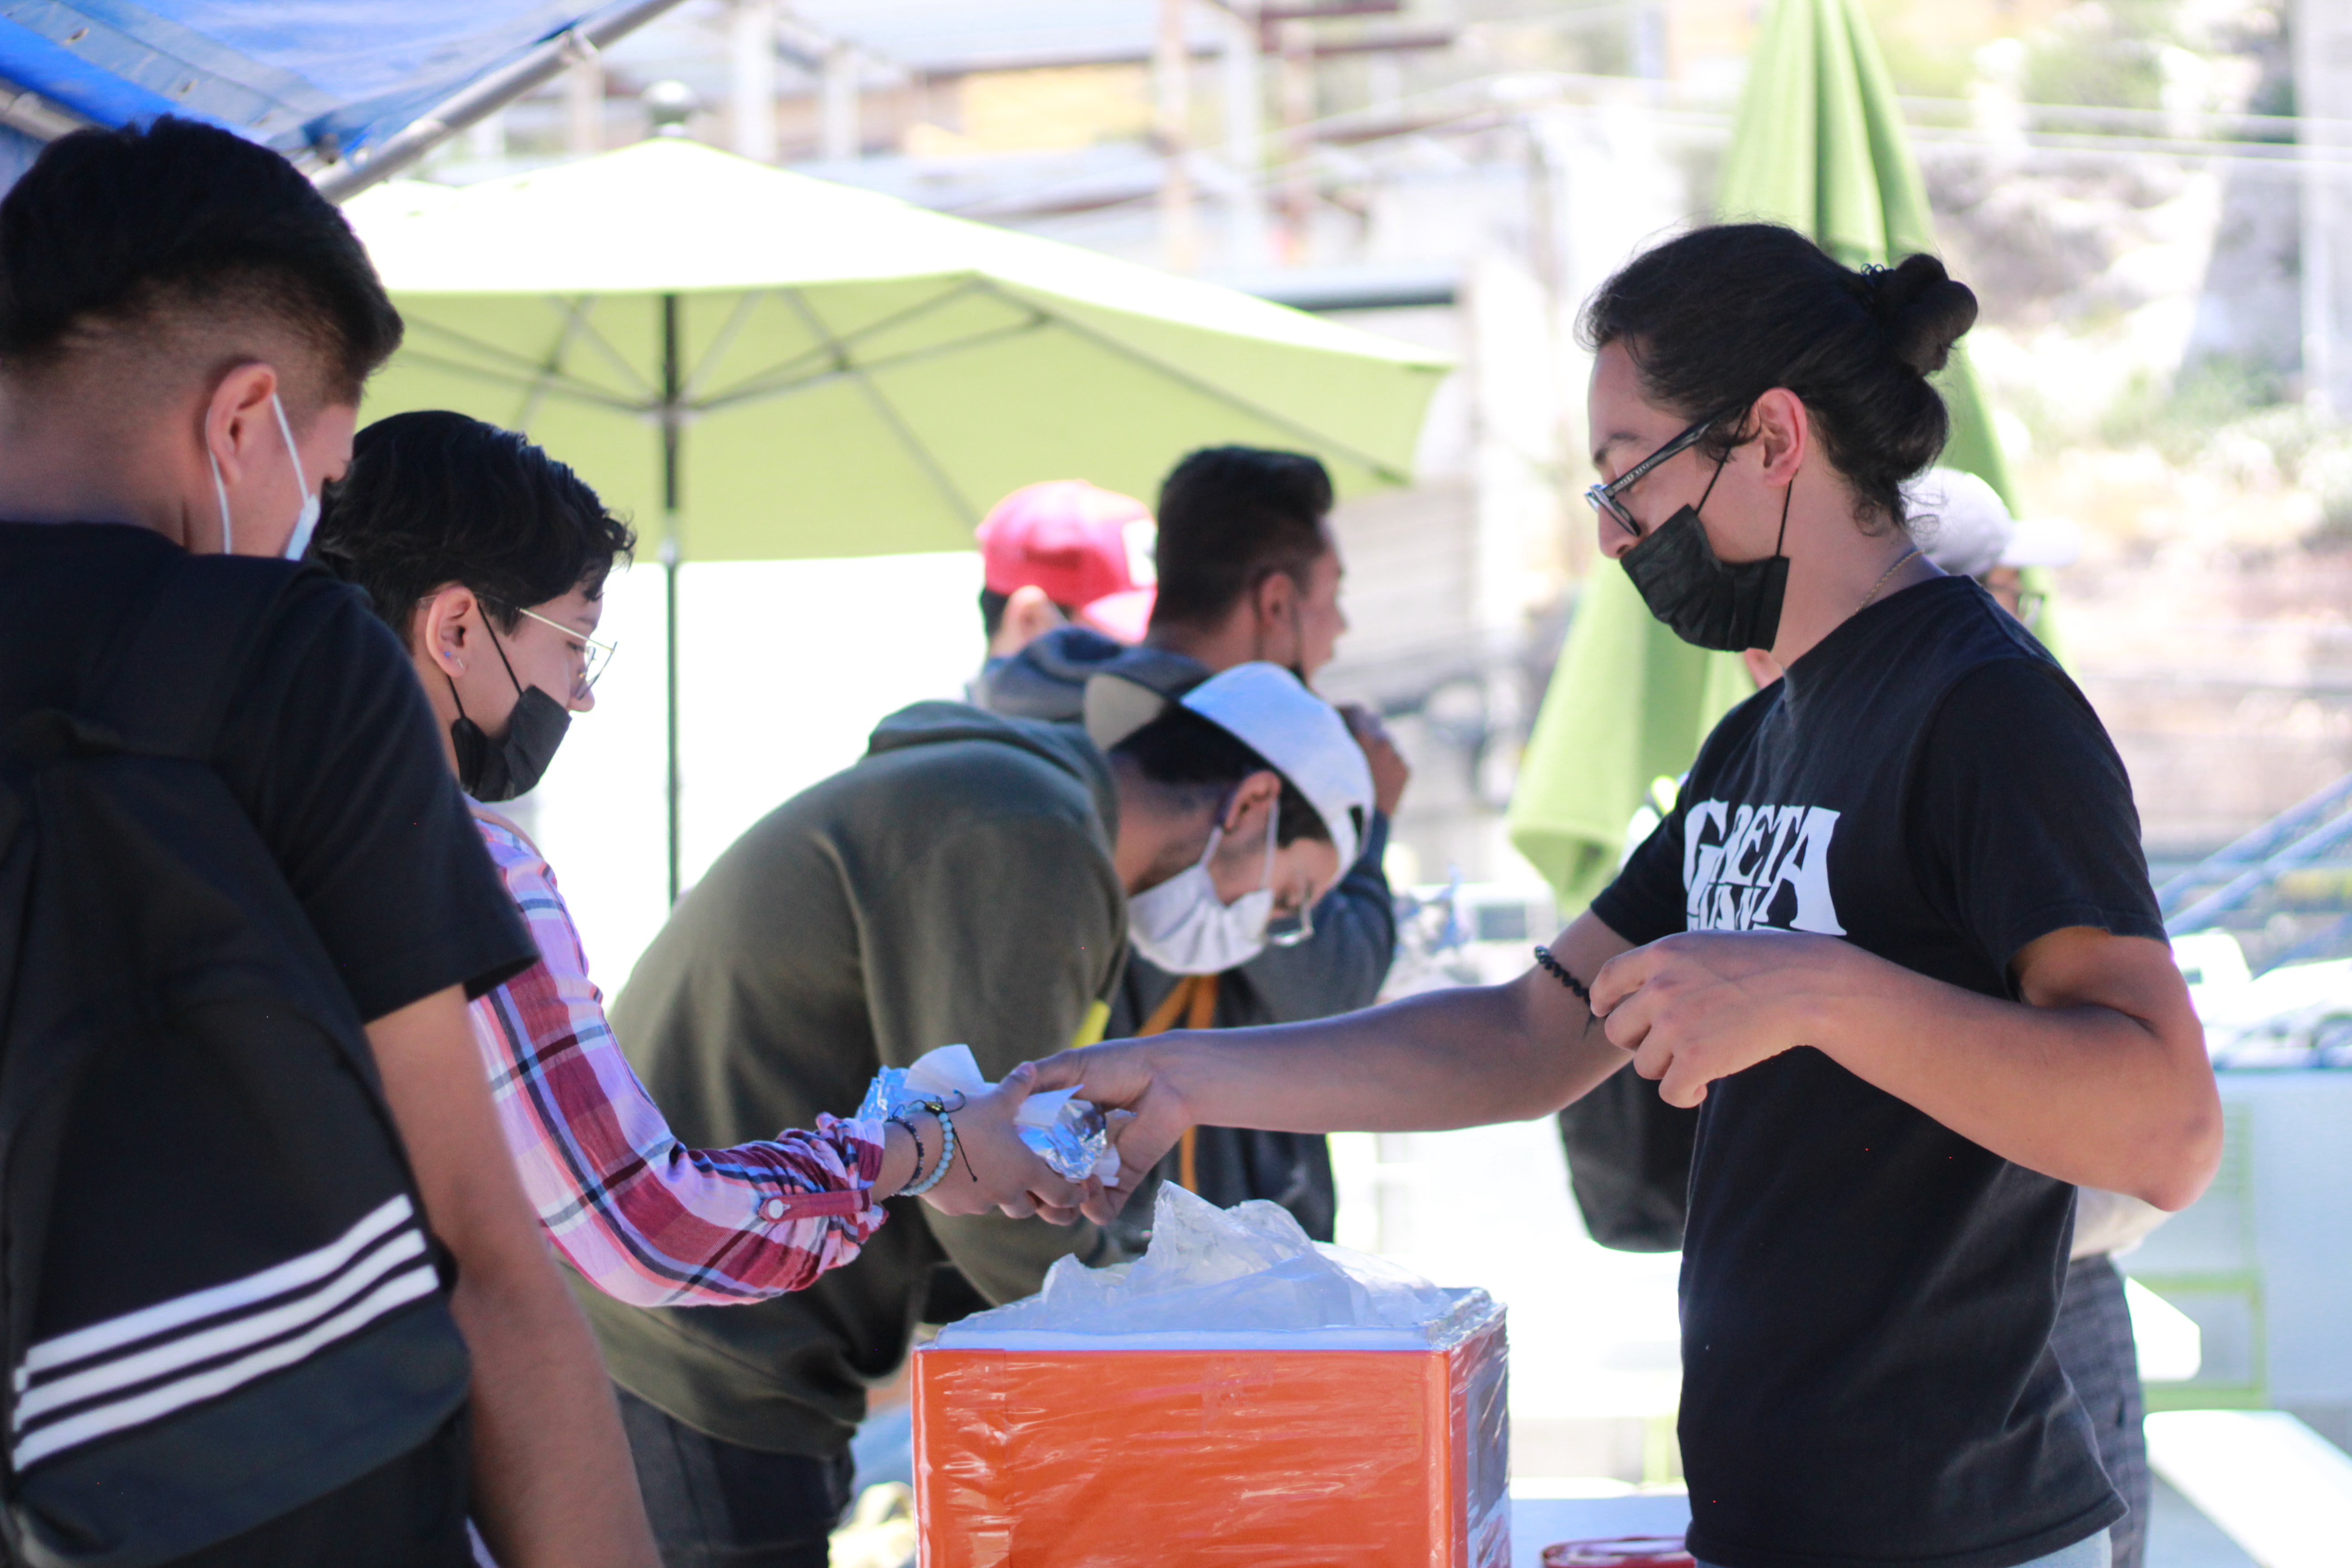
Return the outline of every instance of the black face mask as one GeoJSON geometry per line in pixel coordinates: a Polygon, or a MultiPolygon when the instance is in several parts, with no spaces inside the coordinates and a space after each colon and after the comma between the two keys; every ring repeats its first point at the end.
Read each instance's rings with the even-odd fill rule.
{"type": "MultiPolygon", "coordinates": [[[[464,711],[461,698],[457,700],[460,715],[450,726],[461,786],[472,798],[484,803],[506,802],[531,791],[541,780],[568,731],[571,711],[539,688],[522,688],[492,630],[489,637],[518,691],[518,701],[510,715],[505,738],[494,742],[464,711]]],[[[457,690],[451,681],[453,699],[457,690]]]]}
{"type": "MultiPolygon", "coordinates": [[[[1625,553],[1620,563],[1652,614],[1688,644],[1722,652],[1770,647],[1778,633],[1790,563],[1782,552],[1791,486],[1785,494],[1780,537],[1772,556],[1753,562],[1724,563],[1715,554],[1694,506],[1685,505],[1625,553]]],[[[1699,503],[1703,507],[1723,468],[1720,463],[1699,503]]]]}

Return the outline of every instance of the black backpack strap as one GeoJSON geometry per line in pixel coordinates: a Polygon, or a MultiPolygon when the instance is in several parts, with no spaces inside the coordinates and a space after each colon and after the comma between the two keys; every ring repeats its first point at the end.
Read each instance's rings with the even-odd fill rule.
{"type": "Polygon", "coordinates": [[[93,710],[131,750],[209,762],[231,698],[277,604],[302,570],[285,562],[233,556],[176,557],[155,574],[145,587],[145,605],[127,613],[128,636],[118,641],[116,664],[98,693],[93,710]]]}

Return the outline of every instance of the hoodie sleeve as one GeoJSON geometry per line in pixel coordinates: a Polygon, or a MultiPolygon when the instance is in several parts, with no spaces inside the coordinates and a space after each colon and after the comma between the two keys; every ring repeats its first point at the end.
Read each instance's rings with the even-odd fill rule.
{"type": "Polygon", "coordinates": [[[1372,1005],[1392,963],[1396,931],[1394,903],[1382,865],[1388,833],[1388,818],[1375,813],[1372,829],[1354,868],[1313,911],[1314,933],[1309,940],[1291,948],[1269,947],[1240,969],[1264,1014],[1248,1021],[1279,1024],[1310,1021],[1360,1009],[1372,1005]]]}
{"type": "MultiPolygon", "coordinates": [[[[901,1068],[940,1045],[966,1043],[988,1079],[999,1079],[1022,1062],[1069,1046],[1116,984],[1125,943],[1125,899],[1108,852],[1094,828],[1065,816],[1042,813],[968,820],[931,843],[869,899],[861,917],[866,999],[880,1060],[901,1068]]],[[[1054,1260],[1074,1252],[1089,1263],[1108,1262],[1107,1239],[1089,1224],[1066,1228],[1000,1215],[946,1216],[923,1205],[919,1211],[950,1258],[983,1294],[998,1303],[1035,1291],[1054,1260]]]]}

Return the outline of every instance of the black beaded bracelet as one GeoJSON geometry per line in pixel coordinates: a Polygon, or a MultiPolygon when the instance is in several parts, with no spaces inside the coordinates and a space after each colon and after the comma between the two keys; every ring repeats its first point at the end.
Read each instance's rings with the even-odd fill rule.
{"type": "Polygon", "coordinates": [[[1538,945],[1533,950],[1538,966],[1555,977],[1591,1009],[1592,1005],[1590,992],[1586,985],[1575,978],[1569,971],[1545,946],[1538,945]]]}
{"type": "Polygon", "coordinates": [[[914,1144],[916,1156],[914,1167],[901,1189],[902,1194],[905,1186],[912,1186],[920,1177],[925,1157],[924,1144],[919,1130],[910,1119],[896,1115],[886,1118],[886,1124],[900,1126],[908,1131],[914,1144]]]}

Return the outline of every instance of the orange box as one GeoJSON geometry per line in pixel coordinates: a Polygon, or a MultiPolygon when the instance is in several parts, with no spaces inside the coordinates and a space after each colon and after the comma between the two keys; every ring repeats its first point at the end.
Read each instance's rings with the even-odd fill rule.
{"type": "Polygon", "coordinates": [[[921,1568],[1508,1568],[1507,1356],[1503,1310],[1481,1292],[1466,1292],[1433,1335],[1397,1330],[1339,1330],[1264,1334],[1008,1335],[998,1348],[929,1345],[915,1352],[913,1391],[914,1467],[921,1568]]]}

